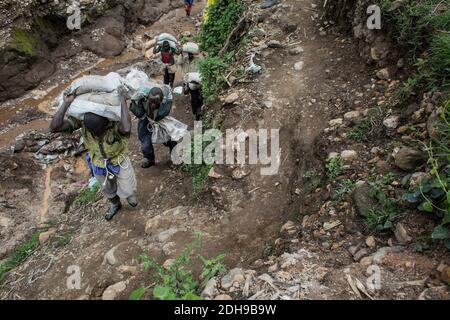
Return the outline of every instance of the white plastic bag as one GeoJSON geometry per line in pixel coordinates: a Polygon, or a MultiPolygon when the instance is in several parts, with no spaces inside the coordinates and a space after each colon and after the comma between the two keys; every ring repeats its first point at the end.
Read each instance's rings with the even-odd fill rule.
{"type": "Polygon", "coordinates": [[[157,122],[150,120],[149,129],[152,130],[152,143],[157,144],[162,144],[167,142],[171,140],[174,141],[178,141],[182,139],[188,132],[188,126],[172,117],[168,116],[157,122]]]}
{"type": "Polygon", "coordinates": [[[190,89],[193,90],[197,90],[201,88],[202,79],[201,78],[201,74],[198,72],[190,72],[192,73],[187,73],[184,77],[184,82],[188,84],[190,89]]]}
{"type": "Polygon", "coordinates": [[[186,42],[188,43],[184,44],[182,48],[183,52],[195,54],[198,54],[199,52],[199,47],[196,43],[190,42],[186,42]]]}

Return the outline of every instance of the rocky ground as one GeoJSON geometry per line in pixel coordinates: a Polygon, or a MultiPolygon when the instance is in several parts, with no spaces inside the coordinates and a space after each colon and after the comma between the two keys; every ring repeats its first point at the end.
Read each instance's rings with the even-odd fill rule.
{"type": "MultiPolygon", "coordinates": [[[[212,108],[224,115],[223,127],[248,129],[279,128],[281,153],[279,174],[272,176],[260,176],[260,166],[214,166],[207,190],[199,199],[193,198],[191,179],[185,172],[167,163],[169,157],[164,148],[158,148],[158,165],[148,170],[139,168],[140,154],[137,139],[132,136],[131,157],[137,172],[140,206],[136,209],[127,208],[109,224],[102,217],[107,203],[99,198],[94,204],[80,207],[72,203],[80,186],[87,182],[83,161],[72,157],[80,151],[76,138],[32,132],[17,138],[10,149],[1,154],[7,169],[1,176],[0,203],[1,259],[6,257],[33,228],[42,227],[46,231],[39,236],[40,245],[23,264],[11,271],[0,286],[0,298],[5,299],[126,299],[131,291],[142,285],[151,286],[151,278],[136,257],[144,252],[167,266],[199,232],[203,234],[202,254],[208,258],[226,253],[225,263],[230,271],[209,281],[201,296],[210,299],[449,299],[448,278],[450,256],[444,247],[435,243],[421,253],[417,246],[435,225],[433,218],[408,209],[401,212],[401,222],[395,221],[394,233],[376,233],[369,230],[364,221],[369,209],[369,182],[383,180],[383,187],[393,194],[404,192],[405,176],[414,177],[406,182],[413,185],[421,173],[414,170],[424,162],[424,156],[409,143],[415,134],[431,134],[432,126],[427,126],[428,119],[435,111],[434,102],[439,97],[429,96],[404,110],[386,108],[383,103],[392,95],[402,75],[386,68],[385,62],[369,65],[365,56],[360,57],[361,47],[353,38],[337,31],[327,19],[323,20],[318,1],[311,0],[295,1],[287,0],[271,8],[262,10],[255,1],[249,10],[253,25],[248,36],[248,51],[256,54],[255,63],[262,67],[262,73],[240,79],[230,79],[232,86],[212,108]],[[77,265],[82,271],[81,290],[67,290],[68,269],[77,265]],[[370,132],[354,132],[354,123],[367,118],[373,124],[370,132]],[[332,177],[326,164],[334,158],[344,160],[332,177]],[[369,281],[379,275],[379,287],[373,288],[369,281]],[[419,130],[410,131],[409,123],[414,123],[419,130]],[[351,189],[345,187],[348,179],[354,182],[351,189]]],[[[193,21],[185,20],[178,11],[152,26],[151,32],[169,31],[179,35],[188,30],[194,35],[200,16],[193,21]]],[[[186,111],[187,99],[178,96],[175,101],[174,116],[192,126],[192,117],[186,111]]],[[[116,63],[96,66],[101,71],[117,70],[140,61],[134,56],[127,56],[116,63]]],[[[389,47],[378,40],[376,52],[389,47]]]]}

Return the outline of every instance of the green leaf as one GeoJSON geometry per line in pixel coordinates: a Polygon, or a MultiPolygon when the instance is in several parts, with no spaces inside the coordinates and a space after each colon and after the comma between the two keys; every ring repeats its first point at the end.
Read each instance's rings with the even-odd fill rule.
{"type": "Polygon", "coordinates": [[[419,205],[418,209],[421,211],[429,212],[433,212],[433,206],[429,201],[425,201],[427,202],[424,202],[420,205],[419,205]]]}
{"type": "Polygon", "coordinates": [[[450,212],[447,212],[443,218],[442,223],[442,225],[449,224],[450,222],[450,212]]]}
{"type": "Polygon", "coordinates": [[[450,239],[450,232],[448,228],[442,225],[438,225],[440,226],[435,227],[431,236],[433,240],[443,240],[450,239]]]}
{"type": "Polygon", "coordinates": [[[410,203],[418,203],[420,200],[420,194],[412,193],[408,193],[403,196],[403,200],[404,200],[410,203]]]}
{"type": "Polygon", "coordinates": [[[172,291],[170,287],[162,286],[156,286],[153,291],[153,296],[156,298],[161,300],[174,300],[175,296],[172,291]],[[173,299],[170,298],[173,297],[174,297],[173,299]]]}
{"type": "Polygon", "coordinates": [[[141,300],[141,299],[145,293],[146,292],[145,287],[140,287],[132,292],[129,297],[129,300],[141,300]]]}
{"type": "Polygon", "coordinates": [[[201,297],[191,292],[187,293],[183,298],[183,300],[204,300],[201,297]]]}
{"type": "Polygon", "coordinates": [[[444,244],[446,247],[446,248],[450,250],[450,239],[446,239],[444,242],[444,244]]]}

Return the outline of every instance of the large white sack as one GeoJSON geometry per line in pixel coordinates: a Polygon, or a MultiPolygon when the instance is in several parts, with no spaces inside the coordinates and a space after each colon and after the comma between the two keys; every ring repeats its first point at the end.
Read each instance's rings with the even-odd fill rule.
{"type": "Polygon", "coordinates": [[[136,69],[132,69],[127,75],[125,79],[124,78],[124,83],[129,90],[128,95],[130,99],[140,88],[151,88],[158,87],[162,89],[165,97],[169,100],[173,100],[172,90],[169,86],[150,79],[146,73],[140,70],[136,69]]]}
{"type": "Polygon", "coordinates": [[[196,43],[190,42],[186,42],[188,43],[184,44],[182,48],[183,52],[191,53],[194,54],[198,54],[199,52],[199,47],[196,43]]]}
{"type": "Polygon", "coordinates": [[[201,74],[198,72],[190,72],[192,73],[187,73],[184,77],[184,82],[188,84],[190,89],[193,90],[197,90],[201,88],[202,79],[201,78],[201,74]]]}
{"type": "Polygon", "coordinates": [[[89,93],[78,96],[74,99],[66,114],[80,120],[83,120],[86,113],[93,113],[106,118],[112,121],[117,121],[117,122],[121,120],[121,105],[120,98],[116,93],[89,93]]]}
{"type": "Polygon", "coordinates": [[[84,114],[90,112],[103,116],[113,121],[120,121],[121,115],[120,99],[116,91],[118,87],[122,84],[123,78],[117,73],[110,73],[105,76],[85,76],[75,80],[57,99],[58,109],[64,104],[64,93],[76,93],[77,97],[72,103],[67,113],[69,115],[81,120],[84,118],[84,114]]]}
{"type": "Polygon", "coordinates": [[[68,89],[70,93],[76,92],[77,95],[93,92],[111,92],[117,89],[121,85],[122,79],[118,73],[113,72],[103,76],[99,76],[95,75],[91,76],[85,76],[78,79],[73,82],[68,89]]]}
{"type": "Polygon", "coordinates": [[[158,36],[157,40],[158,44],[159,42],[170,41],[177,43],[178,42],[176,38],[172,34],[166,33],[162,33],[158,36]]]}

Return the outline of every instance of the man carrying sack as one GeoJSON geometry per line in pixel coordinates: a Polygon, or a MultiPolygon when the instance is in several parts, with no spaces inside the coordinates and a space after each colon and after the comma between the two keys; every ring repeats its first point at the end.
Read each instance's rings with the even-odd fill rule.
{"type": "Polygon", "coordinates": [[[102,188],[102,194],[110,200],[111,206],[104,218],[109,221],[122,209],[121,198],[126,199],[131,207],[136,207],[138,204],[134,195],[137,186],[135,174],[130,160],[128,157],[128,146],[132,124],[126,101],[126,89],[118,86],[117,93],[121,101],[121,116],[119,122],[111,120],[103,116],[97,115],[95,109],[90,112],[85,113],[82,120],[77,119],[71,116],[65,119],[66,114],[71,105],[77,97],[76,90],[72,92],[68,90],[65,91],[62,104],[52,120],[50,127],[52,132],[72,132],[81,128],[84,144],[88,151],[87,158],[91,169],[102,188]]]}
{"type": "Polygon", "coordinates": [[[187,126],[184,124],[169,116],[172,106],[173,99],[170,87],[165,85],[162,87],[157,86],[151,87],[142,87],[132,96],[131,100],[130,111],[139,119],[138,124],[138,134],[144,159],[142,164],[142,168],[148,168],[155,165],[155,156],[153,144],[162,144],[169,148],[170,154],[177,144],[177,141],[184,137],[187,132],[187,126]]]}

